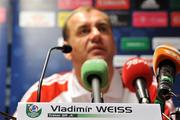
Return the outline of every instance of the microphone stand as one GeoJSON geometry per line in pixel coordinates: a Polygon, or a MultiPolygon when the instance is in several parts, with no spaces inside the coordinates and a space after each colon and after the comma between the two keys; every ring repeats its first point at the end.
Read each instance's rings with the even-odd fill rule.
{"type": "Polygon", "coordinates": [[[96,78],[92,79],[92,102],[95,103],[103,103],[103,100],[102,95],[100,91],[100,84],[99,79],[95,77],[96,78]]]}
{"type": "Polygon", "coordinates": [[[42,84],[45,73],[47,66],[51,53],[51,51],[57,49],[58,50],[62,50],[62,52],[67,53],[71,52],[72,50],[71,46],[67,45],[63,45],[65,46],[59,47],[60,46],[50,48],[48,51],[45,61],[41,75],[39,81],[37,95],[37,102],[40,102],[41,98],[41,92],[42,84]]]}
{"type": "Polygon", "coordinates": [[[48,60],[49,62],[50,55],[52,50],[57,49],[56,47],[52,47],[54,48],[50,48],[48,51],[45,61],[42,72],[40,78],[38,86],[37,97],[37,102],[40,102],[41,95],[41,91],[42,85],[43,80],[47,66],[48,60]]]}
{"type": "Polygon", "coordinates": [[[142,78],[137,78],[137,79],[134,84],[135,84],[136,91],[136,95],[138,99],[139,103],[146,104],[146,103],[150,103],[150,100],[148,90],[146,88],[146,81],[142,78]]]}

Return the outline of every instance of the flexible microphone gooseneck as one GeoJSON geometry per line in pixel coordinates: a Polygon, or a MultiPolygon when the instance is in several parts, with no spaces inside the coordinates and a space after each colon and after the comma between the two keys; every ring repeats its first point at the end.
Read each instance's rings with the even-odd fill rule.
{"type": "Polygon", "coordinates": [[[58,46],[50,48],[48,51],[45,61],[41,75],[40,79],[39,80],[38,88],[37,95],[37,102],[40,102],[41,98],[41,89],[43,80],[47,66],[51,53],[52,50],[60,50],[64,53],[70,53],[72,51],[72,47],[69,45],[63,45],[62,47],[58,46]]]}

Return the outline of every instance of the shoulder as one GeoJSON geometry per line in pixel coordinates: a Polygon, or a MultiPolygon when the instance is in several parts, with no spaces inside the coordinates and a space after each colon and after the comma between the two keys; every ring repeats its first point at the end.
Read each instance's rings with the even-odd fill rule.
{"type": "Polygon", "coordinates": [[[57,73],[52,75],[48,77],[43,80],[43,85],[48,85],[52,84],[56,82],[60,84],[62,84],[66,82],[71,79],[72,79],[72,74],[73,74],[71,71],[69,72],[57,73]]]}
{"type": "MultiPolygon", "coordinates": [[[[72,79],[71,77],[73,73],[71,72],[65,72],[63,73],[57,73],[50,76],[44,79],[43,78],[42,89],[42,93],[45,97],[47,94],[47,93],[52,95],[53,94],[55,93],[53,92],[47,92],[50,91],[54,91],[60,89],[59,91],[61,91],[59,92],[63,91],[67,89],[67,84],[70,79],[72,79]]],[[[39,82],[37,82],[31,86],[27,91],[23,97],[21,101],[35,101],[36,99],[36,98],[38,87],[39,82]]]]}

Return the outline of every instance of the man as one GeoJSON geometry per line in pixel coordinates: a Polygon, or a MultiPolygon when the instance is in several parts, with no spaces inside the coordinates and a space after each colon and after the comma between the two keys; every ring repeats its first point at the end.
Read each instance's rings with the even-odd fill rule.
{"type": "MultiPolygon", "coordinates": [[[[104,13],[94,8],[90,7],[81,7],[72,12],[72,13],[67,20],[64,27],[63,34],[64,40],[64,44],[68,44],[72,46],[72,52],[64,55],[67,59],[72,61],[73,67],[73,71],[62,75],[58,74],[53,75],[44,80],[41,95],[41,101],[46,102],[52,101],[63,102],[91,102],[91,93],[86,90],[81,82],[81,67],[84,62],[89,59],[93,59],[97,58],[99,59],[103,59],[107,62],[108,66],[110,86],[105,92],[103,96],[104,98],[104,102],[137,102],[137,99],[134,93],[128,93],[127,96],[123,90],[123,85],[118,70],[113,69],[113,56],[115,55],[116,51],[111,25],[109,17],[104,13]]],[[[30,89],[23,98],[22,101],[36,101],[37,88],[37,84],[30,88],[30,89]]]]}
{"type": "MultiPolygon", "coordinates": [[[[91,102],[91,93],[85,89],[81,81],[81,67],[84,62],[89,59],[103,59],[107,62],[108,66],[109,81],[110,85],[107,89],[103,91],[104,102],[134,103],[138,103],[135,93],[130,92],[123,84],[118,70],[113,67],[113,57],[116,53],[116,49],[111,26],[110,20],[107,14],[92,7],[81,7],[72,12],[72,13],[69,17],[66,22],[63,30],[64,44],[68,44],[72,46],[73,49],[71,53],[65,54],[65,56],[68,60],[72,61],[73,67],[73,71],[63,74],[55,74],[45,79],[43,83],[41,94],[41,102],[91,102]]],[[[37,102],[37,88],[38,82],[32,86],[21,100],[23,102],[37,102]]],[[[155,96],[155,91],[150,91],[151,96],[155,96]]]]}

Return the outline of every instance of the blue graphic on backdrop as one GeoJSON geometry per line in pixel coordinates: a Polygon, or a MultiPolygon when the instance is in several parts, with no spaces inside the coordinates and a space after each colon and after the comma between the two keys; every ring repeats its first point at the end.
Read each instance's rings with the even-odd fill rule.
{"type": "MultiPolygon", "coordinates": [[[[5,111],[5,87],[6,87],[5,85],[6,81],[5,83],[6,79],[6,75],[7,59],[7,30],[6,25],[0,25],[0,90],[1,88],[0,93],[0,111],[5,111]]],[[[1,120],[1,116],[0,119],[1,120]]]]}

